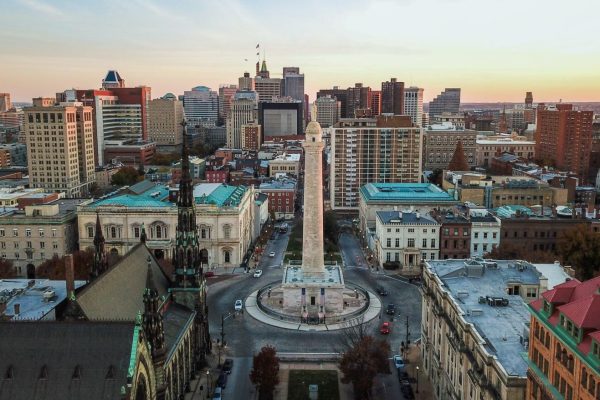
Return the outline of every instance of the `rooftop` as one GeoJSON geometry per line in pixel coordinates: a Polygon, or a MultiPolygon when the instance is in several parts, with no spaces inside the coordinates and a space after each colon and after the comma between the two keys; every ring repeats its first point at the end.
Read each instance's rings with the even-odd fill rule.
{"type": "Polygon", "coordinates": [[[292,189],[292,190],[296,188],[296,181],[289,179],[278,179],[267,182],[261,183],[259,187],[260,190],[279,190],[292,189]]]}
{"type": "Polygon", "coordinates": [[[506,289],[508,284],[531,285],[538,285],[541,275],[534,266],[526,262],[507,260],[461,260],[426,260],[426,266],[430,271],[438,276],[467,323],[473,324],[479,334],[484,340],[483,348],[496,358],[509,375],[524,377],[529,366],[520,355],[526,350],[521,341],[526,336],[530,317],[526,304],[520,295],[508,295],[506,289]],[[507,306],[492,306],[485,301],[486,296],[508,300],[507,306]]]}
{"type": "Polygon", "coordinates": [[[452,196],[435,185],[426,183],[368,183],[360,188],[361,196],[368,202],[405,203],[410,203],[419,204],[423,202],[428,203],[444,203],[453,204],[458,202],[452,196]]]}
{"type": "MultiPolygon", "coordinates": [[[[46,316],[67,297],[66,284],[64,280],[54,280],[42,279],[32,280],[30,279],[4,279],[0,280],[0,297],[6,305],[5,311],[0,314],[3,318],[19,320],[29,320],[54,319],[46,316]],[[15,306],[19,307],[19,313],[15,315],[15,306]]],[[[75,289],[85,285],[86,281],[75,281],[75,289]]]]}
{"type": "Polygon", "coordinates": [[[425,225],[439,225],[431,216],[424,214],[410,212],[388,211],[377,211],[376,214],[379,221],[384,224],[388,224],[425,225]]]}
{"type": "Polygon", "coordinates": [[[234,207],[239,205],[247,190],[247,189],[244,185],[235,186],[219,183],[204,183],[196,186],[194,189],[193,195],[195,199],[196,204],[212,205],[216,205],[220,207],[225,206],[232,206],[234,207]]]}
{"type": "Polygon", "coordinates": [[[315,274],[305,273],[305,270],[300,266],[290,265],[285,268],[283,283],[286,284],[298,285],[303,284],[319,284],[326,288],[329,285],[338,285],[344,283],[342,272],[338,265],[329,265],[324,267],[324,274],[315,274]]]}

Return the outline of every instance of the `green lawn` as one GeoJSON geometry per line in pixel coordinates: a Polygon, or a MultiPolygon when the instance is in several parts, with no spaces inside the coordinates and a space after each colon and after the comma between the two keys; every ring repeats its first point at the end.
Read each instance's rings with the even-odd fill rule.
{"type": "Polygon", "coordinates": [[[337,371],[333,370],[291,370],[289,373],[288,400],[309,400],[308,386],[311,384],[318,384],[318,399],[339,400],[338,375],[337,371]]]}

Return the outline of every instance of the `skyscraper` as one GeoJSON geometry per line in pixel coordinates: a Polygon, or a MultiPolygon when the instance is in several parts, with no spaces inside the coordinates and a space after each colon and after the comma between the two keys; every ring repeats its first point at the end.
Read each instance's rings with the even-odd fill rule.
{"type": "Polygon", "coordinates": [[[356,83],[354,87],[347,88],[347,95],[346,114],[350,119],[355,117],[356,110],[370,109],[369,103],[371,87],[366,87],[361,83],[356,83]]]}
{"type": "Polygon", "coordinates": [[[536,157],[546,163],[552,163],[558,168],[576,173],[581,182],[587,182],[592,140],[593,111],[576,111],[571,104],[558,104],[554,106],[548,106],[538,103],[535,139],[536,143],[536,157]]]}
{"type": "Polygon", "coordinates": [[[525,103],[525,108],[529,109],[533,108],[533,97],[532,92],[526,92],[525,103]]]}
{"type": "Polygon", "coordinates": [[[258,75],[255,79],[255,90],[259,96],[259,101],[272,101],[273,98],[280,97],[282,92],[282,79],[276,78],[264,78],[258,75]]]}
{"type": "Polygon", "coordinates": [[[231,107],[231,103],[235,94],[237,90],[237,86],[232,84],[227,85],[221,85],[219,88],[219,97],[218,101],[219,113],[218,112],[220,124],[223,124],[230,112],[231,107]]]}
{"type": "Polygon", "coordinates": [[[252,78],[248,72],[245,72],[242,77],[241,76],[238,80],[238,84],[239,90],[255,90],[255,83],[254,78],[252,78]]]}
{"type": "Polygon", "coordinates": [[[461,88],[446,88],[442,93],[429,103],[429,115],[430,121],[436,115],[440,115],[445,112],[455,114],[459,112],[460,104],[460,98],[461,88]]]}
{"type": "Polygon", "coordinates": [[[328,95],[321,97],[317,98],[315,102],[316,114],[316,121],[323,127],[330,127],[334,125],[340,118],[341,107],[341,103],[334,97],[328,95]]]}
{"type": "Polygon", "coordinates": [[[369,94],[370,97],[369,102],[369,107],[372,111],[372,116],[376,116],[381,114],[381,91],[375,91],[371,90],[369,94]]]}
{"type": "Polygon", "coordinates": [[[284,96],[289,97],[295,100],[304,101],[304,74],[300,74],[300,69],[297,67],[283,67],[284,91],[284,96]]]}
{"type": "Polygon", "coordinates": [[[125,81],[116,70],[109,70],[106,75],[102,82],[102,89],[123,88],[125,87],[125,81]]]}
{"type": "Polygon", "coordinates": [[[177,99],[173,94],[169,93],[162,98],[150,100],[149,109],[149,138],[159,146],[177,146],[181,144],[183,139],[183,127],[180,122],[184,119],[184,111],[182,102],[177,99]]]}
{"type": "Polygon", "coordinates": [[[242,145],[242,125],[257,120],[258,94],[253,91],[237,91],[232,102],[231,111],[226,123],[227,139],[227,147],[239,149],[242,145]]]}
{"type": "Polygon", "coordinates": [[[299,101],[291,99],[281,99],[277,101],[260,102],[258,106],[258,123],[262,125],[264,137],[298,135],[302,135],[304,131],[303,126],[304,115],[303,114],[303,103],[299,101]]]}
{"type": "Polygon", "coordinates": [[[404,88],[404,115],[409,115],[416,126],[421,126],[423,117],[423,93],[424,89],[412,86],[408,88],[404,88]]]}
{"type": "Polygon", "coordinates": [[[347,113],[348,105],[347,107],[348,99],[348,91],[344,89],[340,89],[338,86],[334,86],[333,89],[322,89],[317,92],[317,99],[321,97],[329,96],[337,99],[340,103],[340,118],[346,118],[351,117],[347,113]]]}
{"type": "Polygon", "coordinates": [[[11,109],[12,107],[11,101],[9,93],[0,93],[0,112],[5,112],[11,109]]]}
{"type": "Polygon", "coordinates": [[[211,127],[216,125],[218,118],[219,107],[218,100],[218,93],[205,86],[198,86],[189,91],[184,91],[184,107],[186,119],[192,127],[198,126],[211,127]]]}
{"type": "Polygon", "coordinates": [[[25,117],[24,130],[26,135],[28,156],[28,165],[31,187],[66,193],[66,197],[80,197],[87,194],[90,186],[95,180],[94,149],[93,145],[94,139],[92,108],[84,106],[80,103],[74,102],[57,105],[27,107],[24,111],[25,117]]]}
{"type": "Polygon", "coordinates": [[[381,87],[381,113],[388,113],[396,115],[402,115],[404,111],[404,82],[398,82],[396,78],[391,78],[390,81],[382,82],[381,87]]]}

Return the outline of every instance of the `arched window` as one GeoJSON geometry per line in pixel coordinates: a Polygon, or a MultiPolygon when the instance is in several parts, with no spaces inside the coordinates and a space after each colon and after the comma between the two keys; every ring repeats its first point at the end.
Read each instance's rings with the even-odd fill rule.
{"type": "Polygon", "coordinates": [[[224,250],[224,262],[226,263],[230,263],[231,261],[231,252],[228,250],[224,250]]]}
{"type": "Polygon", "coordinates": [[[206,239],[207,238],[206,235],[206,230],[205,228],[201,228],[201,237],[202,239],[206,239]]]}
{"type": "Polygon", "coordinates": [[[155,228],[155,235],[157,239],[161,239],[162,237],[162,227],[159,225],[158,224],[155,228]]]}

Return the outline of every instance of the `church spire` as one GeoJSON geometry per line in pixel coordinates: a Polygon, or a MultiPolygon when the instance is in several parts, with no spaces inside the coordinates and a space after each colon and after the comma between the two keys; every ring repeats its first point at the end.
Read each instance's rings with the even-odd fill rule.
{"type": "Polygon", "coordinates": [[[192,181],[190,173],[189,158],[187,138],[187,124],[185,120],[180,123],[183,127],[183,141],[182,148],[181,171],[181,179],[179,185],[179,193],[177,206],[190,207],[193,203],[193,192],[192,181]]]}
{"type": "Polygon", "coordinates": [[[145,244],[147,239],[147,236],[144,223],[142,223],[141,227],[140,238],[140,242],[145,244]]]}
{"type": "Polygon", "coordinates": [[[99,216],[99,212],[97,210],[96,214],[97,216],[96,220],[95,233],[94,237],[93,242],[95,249],[95,254],[91,274],[92,279],[96,277],[102,273],[107,269],[107,260],[104,246],[105,244],[105,240],[103,234],[99,216]]]}
{"type": "Polygon", "coordinates": [[[163,319],[160,307],[160,300],[153,277],[152,268],[152,263],[149,255],[147,261],[148,265],[147,272],[146,286],[143,297],[144,306],[143,319],[143,328],[151,348],[153,358],[162,355],[165,350],[164,330],[163,325],[163,319]]]}

